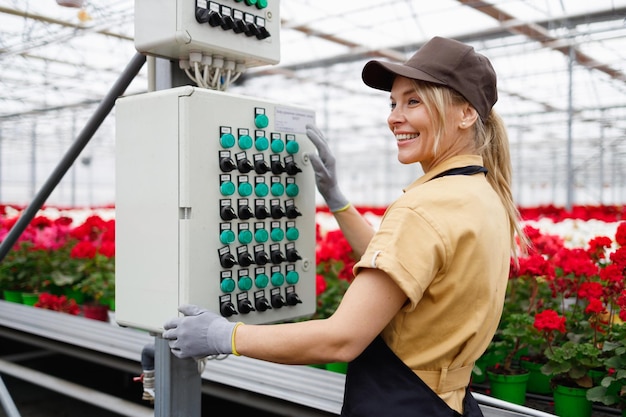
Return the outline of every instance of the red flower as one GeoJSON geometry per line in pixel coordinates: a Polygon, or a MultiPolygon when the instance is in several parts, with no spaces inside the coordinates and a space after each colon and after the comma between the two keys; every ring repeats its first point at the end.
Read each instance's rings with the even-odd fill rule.
{"type": "Polygon", "coordinates": [[[325,280],[323,275],[317,273],[316,278],[316,296],[318,296],[324,292],[326,290],[327,286],[326,280],[325,280]]]}
{"type": "Polygon", "coordinates": [[[567,318],[559,316],[557,312],[553,310],[549,309],[536,314],[535,317],[534,326],[537,330],[550,332],[551,331],[558,331],[562,333],[566,333],[565,323],[567,318]]]}
{"type": "Polygon", "coordinates": [[[70,257],[80,259],[91,259],[95,257],[97,250],[96,246],[94,246],[92,242],[88,241],[83,241],[77,243],[72,249],[70,253],[70,257]]]}
{"type": "Polygon", "coordinates": [[[615,240],[620,246],[626,247],[626,222],[622,220],[619,224],[616,231],[615,240]]]}
{"type": "Polygon", "coordinates": [[[606,258],[606,250],[612,246],[612,241],[609,237],[603,236],[599,236],[591,239],[588,243],[589,247],[587,250],[587,252],[592,259],[597,262],[598,261],[606,258]]]}
{"type": "Polygon", "coordinates": [[[580,286],[578,292],[578,297],[588,299],[590,300],[594,298],[601,298],[603,294],[603,287],[600,283],[596,282],[583,282],[580,286]]]}
{"type": "Polygon", "coordinates": [[[589,299],[589,303],[584,311],[588,314],[597,314],[602,313],[606,310],[605,309],[604,305],[600,299],[596,298],[589,299]]]}

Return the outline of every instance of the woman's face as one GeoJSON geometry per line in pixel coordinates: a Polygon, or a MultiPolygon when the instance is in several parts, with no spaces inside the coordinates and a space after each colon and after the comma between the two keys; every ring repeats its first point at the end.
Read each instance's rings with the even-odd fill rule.
{"type": "Polygon", "coordinates": [[[391,112],[388,118],[388,124],[396,139],[398,148],[398,160],[404,164],[419,162],[425,172],[450,157],[461,154],[474,153],[473,142],[469,137],[470,129],[477,117],[475,110],[467,105],[451,105],[445,110],[446,125],[442,135],[439,139],[437,154],[435,155],[434,148],[437,128],[421,98],[416,91],[412,80],[398,75],[394,81],[391,91],[391,112]]]}
{"type": "Polygon", "coordinates": [[[398,160],[405,165],[417,162],[428,165],[433,158],[434,133],[432,129],[431,118],[426,108],[417,94],[410,79],[398,75],[393,83],[390,96],[391,102],[391,112],[388,118],[388,124],[397,141],[398,151],[398,160]]]}

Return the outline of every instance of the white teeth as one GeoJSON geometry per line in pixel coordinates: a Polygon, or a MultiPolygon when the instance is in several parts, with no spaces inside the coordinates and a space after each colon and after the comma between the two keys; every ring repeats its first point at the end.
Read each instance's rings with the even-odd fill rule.
{"type": "Polygon", "coordinates": [[[396,135],[396,137],[397,140],[406,140],[415,138],[419,135],[417,134],[400,134],[396,135]]]}

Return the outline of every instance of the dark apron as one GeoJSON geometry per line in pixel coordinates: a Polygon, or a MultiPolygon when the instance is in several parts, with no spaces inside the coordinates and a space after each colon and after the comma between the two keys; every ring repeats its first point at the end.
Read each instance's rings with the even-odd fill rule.
{"type": "MultiPolygon", "coordinates": [[[[343,417],[458,417],[462,415],[452,409],[401,360],[393,352],[379,335],[362,354],[350,363],[347,370],[343,405],[341,415],[343,417]]],[[[484,417],[475,399],[467,387],[464,402],[464,417],[484,417]]]]}

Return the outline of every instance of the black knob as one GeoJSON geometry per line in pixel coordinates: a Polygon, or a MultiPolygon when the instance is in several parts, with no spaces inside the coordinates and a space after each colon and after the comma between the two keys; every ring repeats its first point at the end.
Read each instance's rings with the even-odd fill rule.
{"type": "Polygon", "coordinates": [[[257,251],[254,258],[257,265],[263,265],[267,264],[270,260],[269,256],[268,256],[267,252],[263,251],[257,251]]]}
{"type": "Polygon", "coordinates": [[[219,163],[220,169],[224,172],[229,172],[233,170],[237,167],[233,160],[231,158],[227,157],[221,157],[219,163]]]}
{"type": "Polygon", "coordinates": [[[281,206],[277,205],[273,205],[271,208],[271,217],[274,219],[280,219],[285,216],[285,212],[283,208],[281,206]]]}
{"type": "Polygon", "coordinates": [[[246,25],[244,21],[240,19],[235,19],[234,23],[233,30],[235,33],[241,33],[245,31],[246,25]]]}
{"type": "Polygon", "coordinates": [[[292,161],[285,163],[285,170],[288,175],[295,175],[300,172],[302,172],[302,170],[298,167],[296,163],[292,161]]]}
{"type": "Polygon", "coordinates": [[[237,165],[238,168],[241,173],[247,173],[251,171],[254,167],[252,163],[246,158],[241,158],[243,159],[238,160],[237,165]]]}
{"type": "Polygon", "coordinates": [[[275,250],[276,251],[271,251],[270,256],[271,260],[273,264],[279,264],[285,261],[286,259],[284,255],[279,251],[275,250]]]}
{"type": "Polygon", "coordinates": [[[251,265],[254,261],[253,257],[247,252],[243,252],[238,255],[238,260],[239,264],[243,267],[247,267],[251,265]]]}
{"type": "Polygon", "coordinates": [[[230,302],[225,302],[220,305],[220,311],[222,315],[222,316],[227,317],[238,314],[236,310],[234,305],[230,302]]]}
{"type": "Polygon", "coordinates": [[[247,314],[252,311],[256,311],[249,299],[243,299],[238,302],[239,312],[243,314],[247,314]]]}
{"type": "Polygon", "coordinates": [[[221,219],[225,221],[229,221],[237,218],[237,214],[235,212],[234,208],[231,206],[222,206],[220,210],[220,215],[221,219]]]}
{"type": "Polygon", "coordinates": [[[234,23],[235,25],[233,18],[230,16],[225,16],[222,18],[222,22],[220,26],[221,26],[223,30],[228,30],[234,27],[234,23]]]}
{"type": "Polygon", "coordinates": [[[279,160],[275,160],[271,162],[271,170],[273,174],[277,175],[281,174],[285,171],[285,167],[283,163],[279,160]]]}
{"type": "Polygon", "coordinates": [[[290,306],[293,306],[302,303],[301,299],[299,297],[296,293],[292,292],[290,293],[288,293],[286,297],[286,304],[290,306]]]}
{"type": "Polygon", "coordinates": [[[260,311],[258,312],[263,312],[267,310],[272,308],[268,300],[264,297],[260,297],[255,300],[256,310],[260,311]]]}
{"type": "Polygon", "coordinates": [[[254,168],[256,173],[261,175],[267,173],[271,169],[270,167],[264,159],[259,159],[261,160],[256,160],[254,163],[254,168]]]}
{"type": "Polygon", "coordinates": [[[246,29],[244,31],[246,36],[250,37],[253,36],[257,36],[260,32],[258,28],[255,24],[251,23],[249,23],[246,25],[246,29]]]}
{"type": "Polygon", "coordinates": [[[286,217],[290,219],[293,219],[298,217],[302,215],[302,214],[295,206],[291,205],[289,206],[287,206],[285,211],[286,213],[286,217]]]}
{"type": "Polygon", "coordinates": [[[209,25],[213,27],[221,26],[223,24],[223,20],[221,16],[218,12],[212,11],[209,12],[208,21],[209,25]]]}
{"type": "Polygon", "coordinates": [[[293,248],[290,248],[286,250],[286,257],[287,261],[291,262],[295,262],[298,260],[302,259],[297,250],[293,248]]]}
{"type": "Polygon", "coordinates": [[[235,258],[231,253],[226,253],[228,254],[221,255],[220,258],[220,263],[223,268],[230,268],[234,266],[237,262],[235,258]]]}
{"type": "Polygon", "coordinates": [[[267,38],[271,36],[271,35],[267,30],[265,27],[261,26],[262,27],[258,27],[259,33],[256,35],[257,39],[262,40],[267,38]]]}
{"type": "Polygon", "coordinates": [[[239,218],[243,220],[247,220],[253,217],[255,215],[249,205],[243,205],[239,207],[238,212],[239,218]]]}
{"type": "Polygon", "coordinates": [[[279,294],[275,294],[271,296],[271,304],[273,308],[280,308],[285,305],[285,299],[279,294]]]}
{"type": "Polygon", "coordinates": [[[257,205],[255,208],[255,217],[258,219],[264,219],[270,216],[270,213],[267,207],[262,205],[257,205]]]}
{"type": "Polygon", "coordinates": [[[196,7],[196,20],[200,23],[207,23],[209,20],[209,12],[206,8],[202,8],[196,7]]]}

